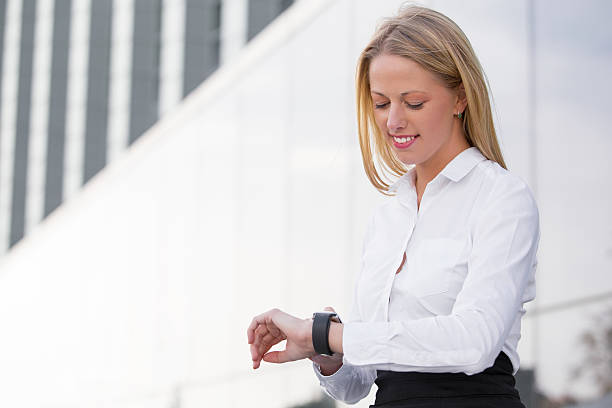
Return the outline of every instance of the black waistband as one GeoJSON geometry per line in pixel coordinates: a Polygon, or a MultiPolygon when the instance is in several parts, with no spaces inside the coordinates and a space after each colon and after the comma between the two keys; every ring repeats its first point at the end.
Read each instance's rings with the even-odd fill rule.
{"type": "Polygon", "coordinates": [[[500,352],[493,366],[478,374],[470,375],[463,373],[438,373],[402,372],[378,370],[376,382],[378,387],[375,404],[381,404],[415,398],[459,397],[470,396],[499,396],[515,398],[520,398],[515,386],[512,363],[505,353],[500,352]]]}

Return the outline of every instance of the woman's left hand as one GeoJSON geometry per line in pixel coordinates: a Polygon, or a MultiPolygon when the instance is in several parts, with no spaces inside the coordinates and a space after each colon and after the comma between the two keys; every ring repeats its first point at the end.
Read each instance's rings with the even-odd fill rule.
{"type": "Polygon", "coordinates": [[[258,368],[262,359],[267,362],[276,363],[280,363],[298,360],[311,357],[316,355],[312,343],[312,319],[303,319],[297,318],[275,308],[254,318],[248,328],[247,333],[254,369],[258,368]],[[272,346],[286,339],[287,341],[285,350],[268,352],[272,346]]]}

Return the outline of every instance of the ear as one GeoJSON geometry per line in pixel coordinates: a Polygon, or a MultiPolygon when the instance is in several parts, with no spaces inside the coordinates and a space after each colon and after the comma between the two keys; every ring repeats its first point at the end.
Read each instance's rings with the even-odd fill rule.
{"type": "Polygon", "coordinates": [[[455,112],[464,112],[466,107],[467,107],[467,99],[465,89],[463,83],[462,83],[456,88],[457,90],[457,99],[455,107],[455,112]]]}

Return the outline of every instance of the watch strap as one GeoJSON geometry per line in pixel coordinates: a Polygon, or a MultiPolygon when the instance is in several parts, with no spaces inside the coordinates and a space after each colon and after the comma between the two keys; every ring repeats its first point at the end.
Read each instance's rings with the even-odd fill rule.
{"type": "Polygon", "coordinates": [[[332,312],[318,312],[313,314],[312,337],[313,345],[314,349],[317,354],[329,355],[333,354],[329,346],[329,331],[332,318],[338,315],[332,312]]]}

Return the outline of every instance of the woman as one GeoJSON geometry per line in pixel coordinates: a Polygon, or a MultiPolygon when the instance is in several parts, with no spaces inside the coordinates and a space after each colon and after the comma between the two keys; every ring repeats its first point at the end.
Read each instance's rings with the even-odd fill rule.
{"type": "Polygon", "coordinates": [[[255,317],[247,331],[254,369],[263,361],[277,363],[310,358],[323,388],[333,398],[353,404],[368,395],[374,381],[378,386],[375,407],[522,407],[513,379],[519,365],[517,350],[524,304],[535,297],[536,254],[540,235],[538,209],[527,184],[507,171],[494,130],[486,80],[466,35],[446,16],[426,8],[411,6],[383,22],[360,56],[357,69],[357,106],[360,144],[366,174],[376,189],[392,197],[377,209],[369,223],[363,247],[362,269],[357,280],[351,316],[344,323],[319,313],[314,319],[300,319],[275,309],[255,317]],[[269,352],[271,346],[286,339],[286,350],[269,352]],[[384,180],[387,172],[400,178],[390,186],[384,180]]]}

